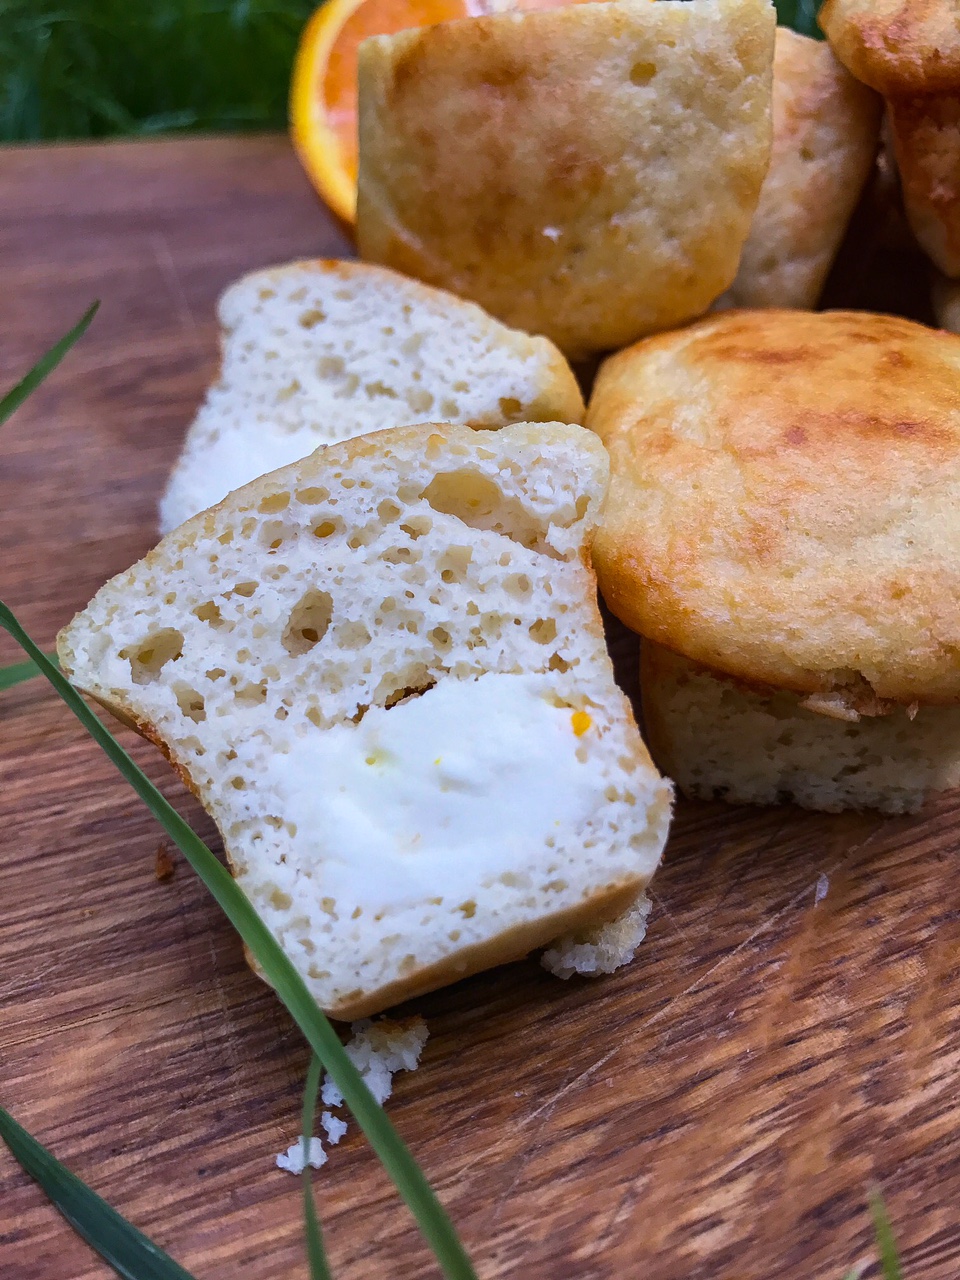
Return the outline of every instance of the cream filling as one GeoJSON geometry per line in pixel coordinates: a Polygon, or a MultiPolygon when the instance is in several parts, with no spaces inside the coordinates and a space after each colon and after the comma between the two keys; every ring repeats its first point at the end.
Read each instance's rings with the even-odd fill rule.
{"type": "Polygon", "coordinates": [[[313,877],[322,895],[335,901],[339,915],[346,907],[372,911],[427,897],[457,905],[506,873],[534,867],[549,871],[552,845],[564,842],[599,809],[607,783],[599,752],[587,748],[598,731],[589,714],[559,701],[548,676],[490,673],[471,681],[444,679],[429,690],[390,709],[370,708],[359,724],[341,724],[305,739],[290,754],[267,757],[256,788],[260,812],[274,813],[296,828],[297,873],[313,877]]]}

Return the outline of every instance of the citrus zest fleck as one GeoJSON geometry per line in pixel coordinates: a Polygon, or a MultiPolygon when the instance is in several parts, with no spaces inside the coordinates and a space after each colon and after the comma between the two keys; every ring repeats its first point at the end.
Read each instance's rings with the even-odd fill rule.
{"type": "Polygon", "coordinates": [[[571,717],[571,721],[574,734],[578,737],[582,736],[592,727],[592,719],[589,714],[581,710],[574,712],[571,717]]]}

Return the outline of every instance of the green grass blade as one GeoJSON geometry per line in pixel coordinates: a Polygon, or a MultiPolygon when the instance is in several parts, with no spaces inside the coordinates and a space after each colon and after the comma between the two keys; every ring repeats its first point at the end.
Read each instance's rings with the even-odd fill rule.
{"type": "Polygon", "coordinates": [[[0,691],[4,691],[25,681],[32,679],[40,674],[38,669],[32,661],[26,661],[9,665],[0,669],[0,691]]]}
{"type": "MultiPolygon", "coordinates": [[[[23,682],[37,677],[41,674],[39,668],[31,659],[27,661],[8,665],[0,669],[0,693],[23,682]]],[[[57,656],[54,651],[44,654],[53,664],[57,664],[57,656]]]]}
{"type": "MultiPolygon", "coordinates": [[[[331,1280],[325,1253],[321,1229],[312,1190],[310,1164],[305,1164],[302,1175],[305,1240],[311,1280],[331,1280]]],[[[314,1132],[316,1109],[322,1071],[320,1058],[313,1054],[308,1071],[304,1093],[301,1132],[304,1149],[309,1154],[311,1138],[314,1132]]]]}
{"type": "Polygon", "coordinates": [[[99,307],[99,301],[95,301],[75,326],[40,358],[30,371],[0,400],[0,425],[2,425],[56,367],[71,348],[86,331],[93,319],[99,307]]]}
{"type": "Polygon", "coordinates": [[[873,1220],[876,1240],[883,1272],[884,1280],[903,1280],[903,1273],[892,1229],[882,1196],[877,1192],[872,1192],[869,1198],[870,1207],[873,1220]]]}
{"type": "MultiPolygon", "coordinates": [[[[18,684],[36,677],[41,674],[33,660],[19,663],[11,664],[0,669],[0,693],[18,684]]],[[[55,652],[46,655],[51,661],[56,662],[55,652]]]]}
{"type": "Polygon", "coordinates": [[[23,1168],[41,1187],[55,1206],[71,1225],[124,1280],[195,1280],[190,1274],[125,1219],[63,1165],[4,1110],[0,1107],[0,1135],[23,1168]]]}
{"type": "Polygon", "coordinates": [[[778,25],[783,26],[792,27],[796,17],[796,0],[775,0],[775,5],[778,25]]]}
{"type": "Polygon", "coordinates": [[[0,138],[8,141],[60,137],[88,137],[147,132],[159,122],[165,128],[238,129],[283,129],[286,124],[286,105],[291,67],[300,31],[316,6],[318,0],[151,0],[146,4],[125,0],[0,0],[0,138]]]}
{"type": "Polygon", "coordinates": [[[20,645],[145,803],[206,885],[257,960],[264,973],[342,1093],[346,1103],[416,1219],[447,1280],[476,1280],[476,1275],[452,1225],[421,1169],[351,1062],[332,1027],[316,1003],[300,975],[226,869],[138,767],[54,665],[49,662],[19,624],[11,610],[0,601],[0,624],[20,645]]]}

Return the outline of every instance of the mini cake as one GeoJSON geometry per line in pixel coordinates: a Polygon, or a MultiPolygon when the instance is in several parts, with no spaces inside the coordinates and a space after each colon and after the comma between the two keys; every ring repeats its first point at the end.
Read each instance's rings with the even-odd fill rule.
{"type": "Polygon", "coordinates": [[[818,19],[837,57],[859,80],[877,90],[886,99],[894,147],[908,218],[917,239],[938,267],[949,277],[960,277],[960,30],[955,2],[922,0],[826,0],[818,19]]]}
{"type": "Polygon", "coordinates": [[[660,857],[669,822],[671,791],[650,762],[606,651],[588,550],[607,483],[607,456],[596,437],[578,426],[525,424],[487,433],[450,425],[397,428],[332,445],[245,486],[169,535],[142,561],[107,584],[59,637],[59,660],[72,681],[160,746],[218,824],[235,877],[330,1015],[351,1020],[550,943],[562,957],[584,943],[596,946],[599,962],[623,931],[605,925],[632,912],[660,857]]]}
{"type": "MultiPolygon", "coordinates": [[[[894,317],[866,313],[727,312],[683,330],[638,344],[604,363],[588,411],[588,422],[609,447],[612,471],[610,495],[593,551],[601,589],[613,612],[643,636],[691,663],[684,679],[742,724],[744,756],[751,752],[747,724],[760,696],[781,715],[787,706],[859,727],[889,744],[915,725],[918,751],[932,756],[929,786],[954,785],[953,713],[960,696],[960,338],[894,317]],[[898,729],[872,730],[863,720],[890,716],[898,729]]],[[[654,698],[655,739],[684,782],[696,762],[674,763],[708,739],[684,729],[686,746],[670,745],[683,717],[661,715],[665,702],[654,698]]],[[[817,774],[848,771],[850,734],[816,722],[823,738],[809,762],[817,774]],[[821,759],[833,741],[837,749],[832,766],[821,759]]],[[[736,759],[716,776],[704,760],[695,791],[728,790],[736,759]]],[[[653,649],[644,686],[646,699],[664,662],[653,649]]],[[[874,804],[872,782],[863,794],[844,793],[849,804],[874,804]]],[[[736,729],[728,719],[723,730],[730,750],[736,747],[736,729]]]]}
{"type": "Polygon", "coordinates": [[[465,19],[368,39],[359,53],[359,172],[357,230],[360,255],[474,300],[505,322],[549,337],[572,358],[611,349],[700,315],[733,280],[769,161],[771,73],[776,12],[768,0],[627,0],[465,19]]]}

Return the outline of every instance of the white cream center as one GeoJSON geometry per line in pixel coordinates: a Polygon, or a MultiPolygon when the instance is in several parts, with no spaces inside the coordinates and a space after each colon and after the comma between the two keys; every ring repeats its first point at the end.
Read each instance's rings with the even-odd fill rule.
{"type": "Polygon", "coordinates": [[[316,878],[321,893],[336,900],[338,912],[348,906],[369,909],[430,897],[458,903],[506,872],[550,865],[543,860],[554,838],[566,837],[598,809],[606,782],[596,753],[585,749],[596,730],[588,715],[565,704],[558,706],[548,678],[528,675],[487,674],[469,682],[446,678],[429,690],[390,709],[371,708],[358,725],[344,724],[310,736],[291,754],[271,757],[257,789],[260,811],[273,812],[296,825],[297,870],[316,878]]]}

